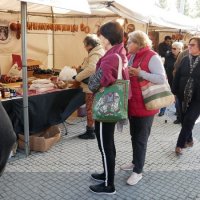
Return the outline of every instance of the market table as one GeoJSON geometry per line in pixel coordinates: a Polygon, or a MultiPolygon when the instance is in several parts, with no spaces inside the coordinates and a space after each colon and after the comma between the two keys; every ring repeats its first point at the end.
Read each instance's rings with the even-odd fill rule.
{"type": "MultiPolygon", "coordinates": [[[[33,95],[35,96],[29,96],[28,100],[29,104],[29,127],[30,135],[38,132],[43,130],[48,127],[54,125],[61,123],[66,119],[63,116],[63,112],[66,111],[68,106],[73,102],[73,108],[70,108],[71,112],[76,110],[79,106],[83,104],[83,102],[78,102],[78,104],[74,104],[74,98],[83,94],[82,89],[62,89],[64,90],[59,90],[43,94],[33,95]]],[[[2,103],[10,118],[12,122],[16,134],[23,133],[24,128],[23,111],[23,98],[13,98],[13,99],[2,101],[2,103]]]]}

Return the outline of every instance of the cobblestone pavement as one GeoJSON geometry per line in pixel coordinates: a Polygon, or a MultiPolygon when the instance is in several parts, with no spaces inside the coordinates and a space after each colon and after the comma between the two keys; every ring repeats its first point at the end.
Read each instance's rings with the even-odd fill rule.
{"type": "MultiPolygon", "coordinates": [[[[101,158],[97,146],[96,140],[90,140],[86,141],[78,139],[76,135],[84,132],[85,120],[81,119],[77,119],[74,123],[68,125],[68,135],[62,134],[62,140],[46,153],[37,153],[33,152],[27,159],[22,152],[18,152],[15,158],[11,158],[4,174],[0,179],[0,200],[80,200],[107,200],[111,199],[124,200],[200,200],[200,133],[200,126],[198,122],[194,129],[194,133],[195,143],[194,147],[185,149],[183,156],[177,157],[174,152],[177,137],[180,130],[180,125],[173,125],[174,116],[173,108],[169,108],[165,116],[155,118],[150,138],[149,139],[146,161],[144,169],[143,178],[136,186],[130,186],[126,185],[126,180],[129,176],[131,172],[125,172],[119,170],[120,165],[131,161],[132,153],[128,126],[124,129],[123,133],[116,132],[115,137],[117,153],[116,164],[116,176],[115,180],[117,193],[114,195],[97,195],[92,193],[88,190],[88,186],[96,183],[90,179],[90,174],[96,171],[101,173],[102,167],[101,158]]],[[[64,133],[63,126],[60,127],[64,133]]]]}

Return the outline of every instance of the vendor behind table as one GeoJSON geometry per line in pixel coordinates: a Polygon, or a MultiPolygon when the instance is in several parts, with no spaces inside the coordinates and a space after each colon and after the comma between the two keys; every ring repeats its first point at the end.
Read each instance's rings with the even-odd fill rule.
{"type": "Polygon", "coordinates": [[[93,139],[95,138],[94,129],[94,121],[92,117],[92,111],[93,95],[91,91],[89,89],[87,83],[90,76],[95,73],[96,67],[96,65],[98,61],[104,54],[105,53],[103,48],[100,44],[100,39],[94,34],[89,34],[84,38],[83,42],[85,49],[88,53],[88,55],[84,60],[81,66],[77,67],[77,70],[78,74],[73,78],[77,81],[81,83],[81,86],[86,95],[85,97],[86,105],[87,121],[86,132],[78,137],[81,139],[93,139]]]}

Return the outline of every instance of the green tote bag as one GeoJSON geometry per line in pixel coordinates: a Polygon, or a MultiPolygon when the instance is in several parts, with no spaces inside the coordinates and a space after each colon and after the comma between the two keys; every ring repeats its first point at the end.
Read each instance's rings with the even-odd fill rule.
{"type": "Polygon", "coordinates": [[[117,54],[117,55],[119,59],[118,74],[118,78],[115,82],[115,83],[107,87],[105,87],[103,91],[100,91],[95,94],[93,104],[93,119],[97,121],[104,122],[116,122],[125,119],[127,119],[128,113],[128,96],[129,84],[129,80],[122,80],[122,61],[121,57],[117,54]]]}

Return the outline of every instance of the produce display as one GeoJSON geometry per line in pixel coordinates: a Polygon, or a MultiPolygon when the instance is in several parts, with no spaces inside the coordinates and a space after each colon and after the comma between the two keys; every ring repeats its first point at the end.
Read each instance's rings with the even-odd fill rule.
{"type": "Polygon", "coordinates": [[[2,75],[0,81],[0,82],[5,83],[13,83],[18,82],[22,80],[20,77],[11,77],[6,75],[2,75]]]}
{"type": "Polygon", "coordinates": [[[54,72],[54,71],[50,69],[45,69],[38,68],[34,69],[33,75],[34,74],[52,74],[53,76],[54,72]]]}

